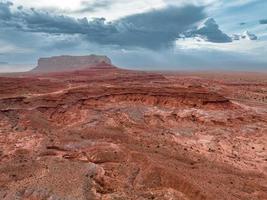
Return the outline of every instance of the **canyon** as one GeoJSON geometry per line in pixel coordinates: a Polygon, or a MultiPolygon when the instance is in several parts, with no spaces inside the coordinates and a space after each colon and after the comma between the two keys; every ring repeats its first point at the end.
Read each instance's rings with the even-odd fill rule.
{"type": "Polygon", "coordinates": [[[37,68],[33,72],[0,77],[0,199],[7,200],[126,200],[144,200],[148,199],[163,200],[239,200],[267,200],[267,73],[234,72],[157,72],[128,70],[113,66],[109,58],[103,57],[92,61],[62,57],[54,61],[41,59],[37,68]]]}

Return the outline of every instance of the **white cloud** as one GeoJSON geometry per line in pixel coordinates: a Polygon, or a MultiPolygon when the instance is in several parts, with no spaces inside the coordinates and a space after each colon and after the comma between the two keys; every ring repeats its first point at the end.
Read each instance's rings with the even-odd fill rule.
{"type": "Polygon", "coordinates": [[[232,39],[225,33],[220,30],[219,26],[213,18],[206,18],[206,19],[202,21],[199,25],[191,30],[186,31],[183,36],[187,38],[197,37],[201,38],[206,41],[217,43],[225,43],[232,42],[232,39]]]}
{"type": "Polygon", "coordinates": [[[29,0],[10,0],[17,6],[21,5],[28,8],[33,7],[39,9],[47,9],[56,10],[60,12],[68,13],[70,15],[77,17],[89,17],[87,18],[96,17],[103,17],[109,20],[113,20],[129,15],[145,12],[152,9],[158,9],[168,5],[182,6],[190,4],[191,5],[202,6],[207,6],[207,10],[213,10],[244,5],[252,2],[257,0],[237,0],[233,1],[223,0],[152,0],[140,0],[136,1],[122,0],[110,0],[110,6],[104,7],[101,9],[92,10],[87,12],[80,13],[76,11],[81,10],[86,3],[83,3],[88,1],[89,5],[93,5],[93,2],[97,2],[97,0],[42,0],[35,0],[37,1],[29,0]]]}
{"type": "Polygon", "coordinates": [[[113,20],[129,15],[145,12],[152,9],[157,9],[162,8],[168,5],[182,6],[190,4],[191,5],[209,5],[214,6],[223,0],[163,0],[153,0],[153,2],[150,0],[140,0],[136,1],[122,0],[110,0],[110,6],[103,9],[98,9],[94,11],[90,11],[83,13],[74,12],[84,8],[81,6],[86,5],[83,2],[93,3],[97,0],[63,0],[65,1],[59,0],[40,0],[36,1],[30,0],[12,0],[15,6],[21,5],[24,7],[30,8],[33,7],[37,9],[53,9],[58,10],[62,12],[68,13],[70,15],[78,17],[103,17],[109,20],[113,20]]]}
{"type": "Polygon", "coordinates": [[[154,9],[163,7],[167,4],[162,0],[153,0],[153,3],[151,3],[151,0],[141,0],[137,1],[121,0],[110,0],[111,4],[109,8],[96,10],[97,11],[92,11],[84,13],[79,13],[75,12],[83,8],[82,6],[82,2],[93,2],[96,0],[63,0],[65,1],[59,0],[40,0],[36,1],[28,0],[13,0],[14,5],[17,6],[21,5],[25,7],[29,8],[33,7],[37,9],[56,9],[62,12],[68,13],[70,15],[79,17],[83,16],[90,17],[103,17],[109,19],[107,20],[112,20],[117,19],[121,17],[137,13],[141,13],[146,11],[150,9],[154,9]],[[109,11],[105,10],[108,9],[109,11]]]}
{"type": "Polygon", "coordinates": [[[16,5],[21,5],[25,7],[32,8],[30,7],[39,8],[50,8],[67,9],[78,9],[80,6],[81,0],[63,0],[65,1],[59,0],[34,0],[36,1],[30,0],[12,0],[12,2],[16,5]]]}

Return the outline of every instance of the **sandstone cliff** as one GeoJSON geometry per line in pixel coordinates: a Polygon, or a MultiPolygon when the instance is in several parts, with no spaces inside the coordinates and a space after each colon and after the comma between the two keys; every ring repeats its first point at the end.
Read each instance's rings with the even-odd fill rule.
{"type": "Polygon", "coordinates": [[[78,70],[86,68],[105,67],[113,67],[111,64],[111,60],[106,56],[91,55],[87,56],[69,56],[63,55],[65,56],[59,56],[47,58],[40,58],[38,61],[38,66],[31,71],[34,72],[50,72],[69,71],[78,70]]]}

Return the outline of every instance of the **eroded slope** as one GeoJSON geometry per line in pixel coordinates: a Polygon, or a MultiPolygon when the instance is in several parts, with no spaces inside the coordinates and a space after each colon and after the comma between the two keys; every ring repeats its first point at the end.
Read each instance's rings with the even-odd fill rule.
{"type": "MultiPolygon", "coordinates": [[[[208,86],[206,79],[197,79],[190,77],[170,77],[159,74],[112,69],[91,69],[91,70],[52,74],[30,78],[10,79],[17,82],[12,90],[7,90],[0,84],[1,93],[0,106],[0,138],[1,146],[0,157],[1,161],[0,172],[0,199],[42,200],[47,199],[69,200],[104,199],[220,199],[265,199],[267,195],[266,168],[266,152],[267,110],[265,106],[249,106],[237,101],[232,101],[208,86]],[[29,84],[39,82],[45,85],[46,91],[41,86],[29,84]],[[24,89],[21,93],[22,84],[24,89]]],[[[214,82],[213,86],[222,87],[221,83],[214,82]]],[[[0,82],[7,82],[6,78],[1,78],[0,82]]]]}

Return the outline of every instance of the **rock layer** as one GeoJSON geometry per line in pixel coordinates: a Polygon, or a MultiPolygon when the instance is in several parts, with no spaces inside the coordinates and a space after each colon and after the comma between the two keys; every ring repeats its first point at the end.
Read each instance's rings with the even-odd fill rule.
{"type": "MultiPolygon", "coordinates": [[[[20,78],[0,78],[0,199],[7,200],[88,200],[135,199],[139,200],[154,199],[162,200],[217,199],[250,199],[261,200],[267,197],[266,145],[267,137],[267,106],[262,102],[243,101],[240,96],[243,87],[252,87],[264,95],[265,82],[258,84],[254,81],[249,83],[232,84],[230,80],[206,77],[194,74],[163,74],[122,70],[115,68],[95,68],[71,72],[30,75],[20,78]]],[[[233,80],[238,80],[237,75],[233,80]]]]}
{"type": "Polygon", "coordinates": [[[47,58],[40,58],[38,61],[38,66],[34,69],[32,71],[37,73],[50,72],[54,72],[71,71],[78,70],[86,68],[95,67],[102,67],[104,66],[109,67],[107,66],[112,67],[111,65],[111,61],[108,57],[104,56],[92,55],[88,55],[90,56],[59,56],[47,58]]]}

